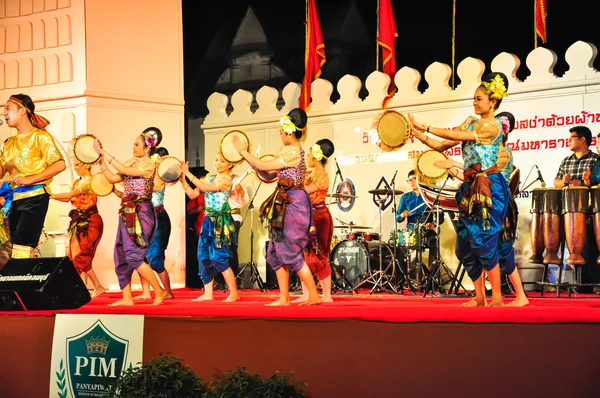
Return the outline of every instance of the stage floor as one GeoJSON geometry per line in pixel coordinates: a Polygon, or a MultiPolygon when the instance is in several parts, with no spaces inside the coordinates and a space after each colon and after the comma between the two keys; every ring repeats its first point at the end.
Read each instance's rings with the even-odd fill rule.
{"type": "MultiPolygon", "coordinates": [[[[459,305],[471,298],[464,296],[453,297],[443,296],[437,297],[417,295],[408,292],[404,294],[382,293],[369,294],[369,290],[361,291],[357,294],[334,294],[334,302],[311,306],[301,306],[293,303],[290,307],[271,307],[264,305],[277,299],[277,291],[261,292],[257,289],[241,290],[241,299],[234,303],[222,303],[228,294],[220,290],[215,292],[215,300],[208,302],[195,302],[191,300],[202,294],[202,290],[185,288],[174,290],[175,299],[167,300],[159,306],[151,306],[152,300],[139,300],[135,306],[112,307],[107,305],[120,299],[120,293],[116,292],[103,294],[77,310],[12,312],[0,312],[0,315],[50,316],[57,313],[100,314],[140,314],[158,316],[229,317],[274,319],[351,319],[402,323],[417,322],[501,323],[600,323],[600,295],[574,295],[569,299],[565,293],[559,299],[553,294],[540,297],[538,293],[529,293],[530,305],[520,308],[505,307],[501,308],[464,308],[459,305]]],[[[505,303],[512,301],[513,297],[505,296],[505,303]]]]}

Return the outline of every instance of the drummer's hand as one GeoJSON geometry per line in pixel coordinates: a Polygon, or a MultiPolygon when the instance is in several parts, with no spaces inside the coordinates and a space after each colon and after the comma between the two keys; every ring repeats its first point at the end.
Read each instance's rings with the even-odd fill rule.
{"type": "Polygon", "coordinates": [[[563,183],[566,187],[566,185],[570,185],[572,178],[570,174],[565,174],[563,177],[563,183]]]}
{"type": "Polygon", "coordinates": [[[405,210],[401,213],[401,217],[404,218],[409,217],[407,216],[411,213],[407,210],[405,210]]]}
{"type": "Polygon", "coordinates": [[[582,181],[578,179],[571,179],[570,184],[568,185],[573,186],[580,186],[582,185],[582,181]]]}
{"type": "Polygon", "coordinates": [[[448,169],[453,167],[454,165],[454,161],[451,159],[442,159],[444,160],[440,160],[434,161],[434,165],[439,168],[444,168],[448,169]]]}
{"type": "Polygon", "coordinates": [[[432,223],[430,222],[425,224],[425,229],[430,230],[435,230],[435,225],[432,223]]]}
{"type": "Polygon", "coordinates": [[[243,143],[237,135],[234,135],[232,138],[232,144],[237,152],[239,153],[244,147],[243,143]]]}
{"type": "Polygon", "coordinates": [[[180,170],[182,173],[182,177],[187,173],[189,172],[189,162],[181,162],[180,169],[180,170]]]}
{"type": "Polygon", "coordinates": [[[34,184],[32,183],[34,182],[32,177],[18,176],[17,176],[13,178],[13,184],[15,185],[22,186],[26,186],[34,184]]]}
{"type": "Polygon", "coordinates": [[[98,154],[103,155],[104,153],[103,149],[102,149],[100,141],[96,138],[94,141],[94,149],[98,154]]]}
{"type": "Polygon", "coordinates": [[[588,168],[584,171],[583,176],[584,185],[589,186],[591,185],[591,178],[590,180],[591,174],[591,170],[592,169],[588,168]]]}

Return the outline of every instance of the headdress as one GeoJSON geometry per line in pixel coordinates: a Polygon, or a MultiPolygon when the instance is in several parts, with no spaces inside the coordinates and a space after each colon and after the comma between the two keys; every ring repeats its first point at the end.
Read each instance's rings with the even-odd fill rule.
{"type": "Polygon", "coordinates": [[[49,120],[33,112],[22,100],[15,96],[11,96],[8,100],[13,102],[26,109],[27,112],[34,127],[41,129],[43,129],[50,124],[49,120]]]}
{"type": "Polygon", "coordinates": [[[289,116],[285,116],[280,119],[280,125],[282,129],[286,134],[290,135],[295,133],[298,129],[289,116]]]}
{"type": "Polygon", "coordinates": [[[158,144],[158,133],[154,130],[149,130],[149,131],[142,133],[142,135],[147,146],[152,147],[156,147],[158,144]]]}
{"type": "Polygon", "coordinates": [[[503,135],[506,136],[509,134],[511,130],[510,126],[510,122],[507,116],[500,116],[500,123],[501,121],[503,135]]]}
{"type": "Polygon", "coordinates": [[[320,145],[319,144],[315,144],[310,148],[312,156],[315,160],[320,161],[323,159],[327,159],[327,156],[325,156],[320,145]]]}
{"type": "Polygon", "coordinates": [[[507,89],[504,80],[498,73],[491,82],[482,82],[483,86],[486,88],[486,92],[491,98],[495,99],[500,100],[508,96],[507,89]]]}

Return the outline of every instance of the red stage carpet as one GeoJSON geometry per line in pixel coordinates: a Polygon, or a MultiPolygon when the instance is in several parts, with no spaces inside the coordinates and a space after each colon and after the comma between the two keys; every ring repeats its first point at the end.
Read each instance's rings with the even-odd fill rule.
{"type": "MultiPolygon", "coordinates": [[[[158,306],[151,306],[152,300],[143,300],[131,307],[111,307],[107,305],[120,299],[120,293],[107,293],[96,298],[86,305],[76,310],[57,311],[0,312],[0,315],[16,315],[49,316],[56,313],[102,314],[140,314],[158,316],[233,317],[273,319],[353,319],[390,322],[451,322],[484,323],[600,323],[600,300],[598,295],[574,296],[570,298],[542,297],[538,295],[530,297],[530,305],[522,308],[464,308],[459,305],[468,300],[467,297],[430,297],[415,296],[410,293],[397,295],[385,293],[369,295],[368,290],[354,295],[343,294],[334,296],[334,302],[313,306],[268,307],[264,305],[277,299],[277,291],[262,293],[257,290],[242,290],[240,302],[232,303],[222,303],[227,295],[221,291],[215,292],[215,300],[210,302],[196,302],[190,301],[202,294],[201,290],[181,289],[175,291],[176,298],[165,302],[158,306]]],[[[511,302],[512,298],[506,296],[505,303],[511,302]]]]}

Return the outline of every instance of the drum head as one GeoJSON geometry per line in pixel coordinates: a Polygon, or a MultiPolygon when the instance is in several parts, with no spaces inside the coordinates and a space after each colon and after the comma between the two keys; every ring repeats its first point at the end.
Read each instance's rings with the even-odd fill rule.
{"type": "Polygon", "coordinates": [[[368,255],[364,245],[357,241],[353,240],[344,240],[337,244],[333,249],[330,256],[330,261],[335,281],[340,287],[349,287],[341,285],[345,284],[352,288],[357,286],[364,278],[368,268],[368,255]]]}
{"type": "MultiPolygon", "coordinates": [[[[257,178],[263,182],[268,184],[277,181],[277,177],[274,178],[270,180],[268,180],[264,178],[257,173],[256,174],[257,178]]],[[[260,160],[264,161],[268,161],[276,158],[275,157],[275,156],[270,154],[266,154],[262,156],[261,155],[260,160]]]]}
{"type": "Polygon", "coordinates": [[[92,164],[98,161],[100,157],[100,153],[99,155],[94,148],[94,144],[96,137],[90,134],[80,135],[75,141],[74,146],[74,154],[77,159],[81,162],[87,164],[92,164]]]}
{"type": "Polygon", "coordinates": [[[92,192],[98,196],[106,196],[110,194],[113,190],[113,184],[109,182],[103,173],[97,173],[92,176],[90,183],[90,188],[92,192]]]}
{"type": "Polygon", "coordinates": [[[416,163],[416,172],[420,181],[427,183],[435,183],[444,178],[449,174],[449,170],[445,168],[440,168],[434,165],[435,161],[448,159],[446,155],[440,152],[433,150],[429,150],[420,154],[416,163]]]}
{"type": "Polygon", "coordinates": [[[160,161],[157,167],[157,174],[160,179],[166,182],[174,182],[178,180],[181,175],[180,164],[181,166],[181,161],[175,157],[171,156],[164,156],[160,161]]]}
{"type": "Polygon", "coordinates": [[[225,160],[231,163],[236,163],[244,159],[242,157],[238,152],[233,145],[232,141],[234,136],[238,136],[244,145],[242,149],[249,150],[249,142],[248,138],[245,133],[238,130],[233,130],[225,134],[221,141],[220,146],[220,152],[225,160]]]}
{"type": "Polygon", "coordinates": [[[410,123],[403,115],[395,111],[385,111],[379,118],[377,125],[377,129],[380,141],[379,145],[382,150],[387,151],[393,151],[398,149],[407,142],[411,131],[410,123]]]}

